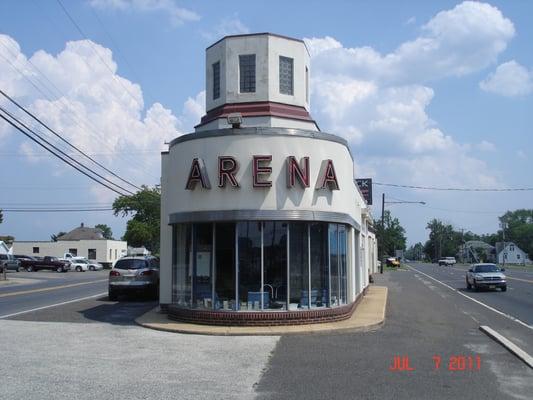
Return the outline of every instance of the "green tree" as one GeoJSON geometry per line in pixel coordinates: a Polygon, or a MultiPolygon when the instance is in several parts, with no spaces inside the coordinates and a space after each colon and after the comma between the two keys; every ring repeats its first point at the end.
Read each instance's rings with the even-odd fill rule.
{"type": "Polygon", "coordinates": [[[381,258],[387,255],[394,255],[396,250],[405,250],[406,244],[405,230],[401,225],[397,218],[393,218],[389,210],[386,210],[384,214],[383,223],[380,219],[376,224],[377,230],[380,236],[378,242],[378,252],[381,258]]]}
{"type": "Polygon", "coordinates": [[[106,239],[113,240],[113,234],[111,229],[108,225],[104,224],[98,224],[94,227],[102,231],[103,237],[106,239]]]}
{"type": "Polygon", "coordinates": [[[419,242],[414,245],[410,246],[408,250],[405,252],[405,256],[407,259],[416,260],[422,260],[424,257],[424,245],[419,242]]]}
{"type": "Polygon", "coordinates": [[[455,256],[463,239],[463,235],[462,232],[455,231],[452,225],[443,222],[437,219],[433,219],[427,223],[426,229],[430,230],[429,238],[424,247],[424,251],[430,258],[437,259],[446,256],[455,256]]]}
{"type": "Polygon", "coordinates": [[[160,188],[150,188],[143,185],[141,190],[132,195],[119,197],[113,202],[114,215],[129,216],[133,217],[127,223],[126,231],[123,237],[131,246],[137,247],[144,246],[155,254],[159,253],[160,239],[160,217],[161,197],[160,188]]]}
{"type": "Polygon", "coordinates": [[[56,234],[52,234],[51,236],[51,240],[54,242],[57,242],[59,237],[66,234],[66,232],[61,231],[56,234]]]}

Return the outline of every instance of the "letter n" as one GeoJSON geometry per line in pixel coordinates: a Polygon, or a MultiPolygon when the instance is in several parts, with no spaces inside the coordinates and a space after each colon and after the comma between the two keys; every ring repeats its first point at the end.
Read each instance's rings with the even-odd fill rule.
{"type": "Polygon", "coordinates": [[[294,187],[297,179],[302,188],[306,188],[310,186],[309,157],[303,157],[299,164],[294,156],[288,156],[287,159],[287,187],[290,188],[294,187]],[[303,169],[301,166],[303,162],[303,169]]]}
{"type": "Polygon", "coordinates": [[[332,159],[323,160],[316,185],[316,189],[318,190],[322,189],[339,190],[339,187],[332,159]]]}
{"type": "Polygon", "coordinates": [[[190,170],[185,189],[188,190],[194,190],[197,182],[199,182],[204,189],[209,189],[211,188],[204,162],[201,158],[193,158],[190,170]]]}

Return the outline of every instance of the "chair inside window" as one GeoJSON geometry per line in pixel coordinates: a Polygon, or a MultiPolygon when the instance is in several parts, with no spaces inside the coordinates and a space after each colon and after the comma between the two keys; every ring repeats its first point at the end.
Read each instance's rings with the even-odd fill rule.
{"type": "MultiPolygon", "coordinates": [[[[302,290],[301,293],[300,306],[299,304],[299,308],[308,307],[309,303],[309,299],[308,292],[307,290],[302,290]]],[[[316,306],[318,295],[318,290],[312,288],[311,293],[311,306],[316,306]]]]}

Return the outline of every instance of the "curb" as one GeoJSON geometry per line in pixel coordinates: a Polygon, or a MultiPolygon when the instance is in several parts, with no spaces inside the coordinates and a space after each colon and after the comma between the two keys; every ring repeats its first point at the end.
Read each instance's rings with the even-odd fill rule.
{"type": "Polygon", "coordinates": [[[487,326],[480,326],[479,329],[486,334],[491,338],[503,346],[516,356],[532,369],[533,369],[533,357],[512,342],[491,328],[487,326]]]}
{"type": "Polygon", "coordinates": [[[361,307],[363,302],[359,303],[355,309],[350,319],[331,323],[298,325],[280,326],[266,326],[254,328],[249,327],[245,328],[239,327],[217,326],[186,324],[181,324],[186,327],[181,328],[179,323],[174,323],[167,319],[165,315],[158,312],[158,306],[139,317],[135,319],[135,323],[142,327],[159,331],[186,334],[221,336],[274,336],[297,335],[309,335],[354,332],[366,332],[376,330],[384,325],[385,320],[388,292],[387,287],[379,287],[379,293],[375,293],[381,298],[373,301],[379,301],[378,310],[370,317],[368,323],[356,322],[357,318],[361,319],[361,307]]]}

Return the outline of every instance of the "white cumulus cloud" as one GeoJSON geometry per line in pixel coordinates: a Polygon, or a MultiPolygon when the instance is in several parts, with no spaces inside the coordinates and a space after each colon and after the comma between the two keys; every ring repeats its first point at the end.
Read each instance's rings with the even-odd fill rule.
{"type": "MultiPolygon", "coordinates": [[[[117,66],[111,50],[91,41],[85,40],[68,42],[62,51],[54,55],[41,50],[28,57],[22,53],[16,41],[6,35],[0,35],[0,59],[10,60],[8,63],[0,63],[0,86],[44,122],[73,144],[96,158],[108,167],[131,181],[152,184],[158,181],[160,173],[160,151],[166,148],[165,143],[191,129],[198,122],[203,110],[201,103],[206,101],[203,92],[185,102],[182,114],[176,115],[160,103],[145,104],[142,90],[140,86],[117,74],[117,66]],[[30,79],[39,90],[29,84],[30,79]]],[[[23,142],[19,151],[33,162],[58,162],[52,158],[37,158],[32,155],[42,150],[32,143],[23,142]]],[[[28,119],[5,100],[0,100],[0,105],[7,107],[21,118],[28,119]]],[[[2,123],[0,126],[4,133],[15,132],[2,123]]],[[[94,195],[102,191],[93,190],[94,195]]],[[[56,141],[62,148],[63,143],[56,141]]]]}
{"type": "Polygon", "coordinates": [[[486,79],[480,82],[480,87],[485,91],[509,97],[520,96],[524,96],[533,92],[533,71],[530,71],[512,59],[511,61],[503,63],[496,68],[495,72],[490,74],[486,79]]]}
{"type": "Polygon", "coordinates": [[[179,6],[174,0],[90,0],[90,5],[96,8],[118,10],[132,10],[140,12],[162,12],[167,14],[173,24],[180,25],[186,22],[199,20],[200,16],[193,11],[179,6]]]}
{"type": "Polygon", "coordinates": [[[485,140],[475,147],[462,143],[441,128],[428,114],[428,108],[436,94],[429,83],[447,77],[460,77],[480,70],[495,62],[515,33],[514,26],[496,7],[483,3],[466,1],[448,10],[441,11],[423,25],[418,37],[400,44],[392,53],[382,54],[369,46],[351,48],[331,36],[304,39],[310,51],[313,69],[312,84],[313,102],[312,113],[323,129],[342,135],[351,143],[359,167],[364,171],[374,171],[381,181],[404,182],[420,185],[448,184],[452,186],[495,186],[499,176],[473,150],[491,151],[491,143],[485,140]]]}

